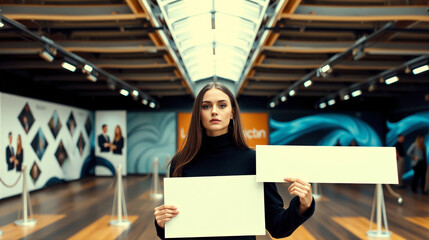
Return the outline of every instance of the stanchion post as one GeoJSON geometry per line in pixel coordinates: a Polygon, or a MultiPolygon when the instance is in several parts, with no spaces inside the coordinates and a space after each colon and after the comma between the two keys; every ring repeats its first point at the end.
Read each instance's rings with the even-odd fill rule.
{"type": "MultiPolygon", "coordinates": [[[[108,223],[113,226],[129,227],[130,223],[129,219],[122,219],[122,212],[124,209],[125,217],[126,218],[127,218],[126,210],[125,197],[123,189],[122,180],[122,167],[123,166],[119,165],[116,170],[116,174],[117,180],[116,178],[117,184],[117,188],[116,193],[117,203],[116,208],[117,206],[117,218],[116,220],[112,220],[108,223]]],[[[115,207],[115,200],[114,203],[113,210],[115,207]]]]}
{"type": "Polygon", "coordinates": [[[34,219],[28,219],[28,208],[30,208],[30,213],[31,211],[31,206],[28,201],[29,197],[27,185],[27,177],[25,173],[27,172],[27,166],[24,165],[22,168],[23,179],[23,183],[22,200],[23,219],[19,219],[15,221],[15,224],[19,226],[33,226],[36,224],[36,220],[34,219]]]}
{"type": "Polygon", "coordinates": [[[165,177],[168,178],[170,177],[170,166],[172,166],[167,163],[170,161],[170,155],[167,155],[166,164],[165,169],[166,167],[166,172],[165,177]]]}
{"type": "Polygon", "coordinates": [[[313,183],[312,186],[313,184],[312,188],[313,192],[312,194],[315,200],[318,200],[322,198],[322,195],[320,189],[320,185],[317,183],[313,183]]]}
{"type": "Polygon", "coordinates": [[[370,222],[369,231],[367,231],[367,236],[371,237],[372,238],[391,238],[392,234],[388,229],[388,225],[385,205],[383,193],[383,189],[381,184],[376,184],[376,188],[372,207],[370,222]],[[376,218],[377,228],[376,230],[372,230],[372,226],[374,211],[374,207],[376,207],[376,218]],[[381,220],[384,220],[385,231],[382,231],[382,227],[383,221],[381,220]]]}
{"type": "Polygon", "coordinates": [[[152,192],[150,195],[151,198],[155,199],[159,199],[163,198],[163,194],[161,192],[160,194],[159,185],[159,165],[158,158],[156,157],[154,158],[153,167],[153,187],[152,192]]]}

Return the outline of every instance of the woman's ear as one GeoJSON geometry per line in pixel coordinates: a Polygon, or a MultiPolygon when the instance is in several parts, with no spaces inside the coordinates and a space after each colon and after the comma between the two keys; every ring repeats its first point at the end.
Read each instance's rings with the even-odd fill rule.
{"type": "Polygon", "coordinates": [[[235,108],[232,108],[231,115],[230,119],[234,119],[235,113],[235,108]]]}

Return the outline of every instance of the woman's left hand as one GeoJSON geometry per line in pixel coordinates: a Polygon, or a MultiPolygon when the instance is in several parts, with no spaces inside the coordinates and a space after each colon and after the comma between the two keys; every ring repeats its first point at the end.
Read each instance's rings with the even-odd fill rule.
{"type": "Polygon", "coordinates": [[[284,180],[287,182],[291,183],[291,184],[288,189],[288,191],[291,195],[295,195],[299,197],[300,202],[299,213],[302,214],[311,206],[313,199],[312,193],[312,189],[310,184],[300,179],[294,178],[285,178],[284,180]]]}

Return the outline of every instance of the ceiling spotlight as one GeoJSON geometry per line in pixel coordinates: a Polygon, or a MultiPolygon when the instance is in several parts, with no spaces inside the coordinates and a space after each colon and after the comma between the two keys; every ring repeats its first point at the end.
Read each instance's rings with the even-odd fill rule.
{"type": "Polygon", "coordinates": [[[356,97],[362,94],[362,91],[358,89],[359,90],[356,90],[351,93],[352,97],[356,97]]]}
{"type": "Polygon", "coordinates": [[[150,102],[149,105],[150,108],[155,108],[156,106],[157,105],[153,102],[150,102]]]}
{"type": "Polygon", "coordinates": [[[321,72],[326,73],[331,69],[330,65],[328,64],[324,65],[321,69],[320,67],[321,72]]]}
{"type": "Polygon", "coordinates": [[[283,95],[280,100],[283,102],[285,102],[287,100],[286,96],[283,95]]]}
{"type": "Polygon", "coordinates": [[[293,96],[297,93],[296,92],[295,90],[291,90],[290,92],[289,90],[289,95],[292,96],[293,96]]]}
{"type": "Polygon", "coordinates": [[[86,78],[91,81],[94,82],[96,82],[97,81],[97,77],[96,76],[92,74],[88,74],[86,78]]]}
{"type": "Polygon", "coordinates": [[[134,97],[135,95],[136,97],[139,95],[139,91],[135,90],[134,89],[132,93],[134,97]]]}
{"type": "Polygon", "coordinates": [[[398,81],[400,79],[396,76],[392,76],[394,77],[391,77],[385,80],[385,82],[388,86],[389,85],[398,81]]]}
{"type": "Polygon", "coordinates": [[[308,81],[304,82],[304,86],[307,87],[311,86],[312,85],[312,81],[310,80],[306,80],[308,81]]]}
{"type": "Polygon", "coordinates": [[[335,99],[332,99],[328,101],[328,105],[331,106],[335,104],[336,103],[335,99]]]}
{"type": "Polygon", "coordinates": [[[366,52],[365,54],[364,49],[362,43],[358,48],[353,49],[353,53],[352,51],[353,56],[353,60],[357,61],[363,58],[364,56],[365,58],[366,52]]]}
{"type": "Polygon", "coordinates": [[[145,99],[142,99],[142,104],[147,105],[148,103],[149,102],[145,99]]]}
{"type": "Polygon", "coordinates": [[[426,71],[429,70],[429,65],[425,65],[415,68],[412,70],[413,74],[415,74],[416,75],[426,71]]]}
{"type": "Polygon", "coordinates": [[[350,95],[346,94],[343,96],[343,100],[345,100],[345,101],[350,99],[350,95]]]}
{"type": "Polygon", "coordinates": [[[328,105],[324,102],[323,102],[319,104],[319,108],[322,109],[326,107],[328,105]]]}
{"type": "Polygon", "coordinates": [[[109,79],[107,82],[107,85],[110,90],[115,90],[116,86],[115,82],[113,80],[109,79]]]}
{"type": "Polygon", "coordinates": [[[272,102],[270,102],[269,106],[272,108],[274,108],[276,105],[274,101],[272,102]]]}
{"type": "Polygon", "coordinates": [[[4,27],[4,24],[0,18],[0,28],[4,27]]]}
{"type": "Polygon", "coordinates": [[[91,73],[93,69],[93,67],[91,65],[85,64],[84,68],[82,69],[88,73],[91,73]]]}
{"type": "Polygon", "coordinates": [[[409,74],[411,71],[410,67],[408,66],[407,66],[404,71],[405,74],[409,74]]]}
{"type": "Polygon", "coordinates": [[[128,96],[129,94],[129,92],[127,90],[123,89],[121,89],[120,92],[120,94],[124,96],[128,96]]]}
{"type": "Polygon", "coordinates": [[[369,92],[373,92],[374,91],[376,87],[376,83],[374,82],[372,82],[369,86],[368,90],[369,92]]]}
{"type": "Polygon", "coordinates": [[[47,47],[45,45],[42,50],[42,51],[39,52],[39,56],[48,62],[52,62],[54,59],[54,58],[50,53],[47,47]]]}
{"type": "Polygon", "coordinates": [[[133,100],[137,101],[138,99],[139,91],[137,90],[133,90],[132,92],[132,96],[133,100]]]}
{"type": "Polygon", "coordinates": [[[65,57],[64,61],[61,66],[66,69],[72,72],[74,72],[76,70],[76,66],[72,63],[70,62],[73,62],[68,59],[66,58],[65,57]]]}

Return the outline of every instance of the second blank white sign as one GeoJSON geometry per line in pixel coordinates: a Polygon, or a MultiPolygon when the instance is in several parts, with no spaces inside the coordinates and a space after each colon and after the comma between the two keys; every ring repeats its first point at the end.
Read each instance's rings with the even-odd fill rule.
{"type": "Polygon", "coordinates": [[[322,146],[288,146],[258,145],[256,148],[256,160],[257,164],[256,169],[258,182],[284,182],[285,177],[299,178],[305,181],[313,183],[340,183],[397,184],[398,180],[395,148],[391,147],[344,147],[322,146]]]}

